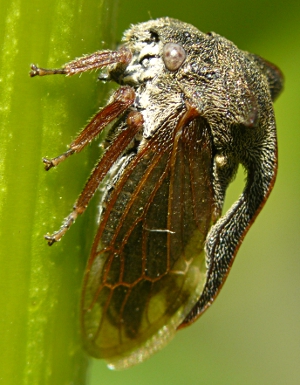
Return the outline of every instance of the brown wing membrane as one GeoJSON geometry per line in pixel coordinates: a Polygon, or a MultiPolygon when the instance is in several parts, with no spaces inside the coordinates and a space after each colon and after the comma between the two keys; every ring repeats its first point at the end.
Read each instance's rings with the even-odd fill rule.
{"type": "Polygon", "coordinates": [[[178,123],[176,127],[162,127],[135,157],[127,167],[108,199],[94,243],[85,278],[82,301],[82,322],[86,348],[94,357],[105,358],[113,368],[127,367],[140,361],[165,345],[174,334],[178,326],[189,312],[200,296],[205,280],[205,257],[203,249],[205,239],[211,224],[212,211],[211,150],[210,136],[205,121],[198,117],[189,123],[178,123]]]}

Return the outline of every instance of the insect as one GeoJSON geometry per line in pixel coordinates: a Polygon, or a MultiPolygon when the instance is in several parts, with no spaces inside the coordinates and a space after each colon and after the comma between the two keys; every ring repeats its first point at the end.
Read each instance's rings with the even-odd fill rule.
{"type": "Polygon", "coordinates": [[[80,151],[111,123],[104,154],[94,169],[72,211],[58,231],[45,237],[50,245],[59,241],[78,216],[84,212],[91,198],[100,186],[102,192],[99,225],[85,273],[82,295],[82,328],[85,347],[92,356],[105,359],[111,368],[120,369],[139,363],[164,346],[174,335],[177,330],[194,322],[213,302],[225,281],[242,240],[266,201],[275,182],[277,166],[277,145],[273,103],[283,87],[283,76],[277,67],[258,56],[238,49],[233,43],[214,33],[203,33],[191,25],[167,17],[131,26],[124,34],[122,46],[116,51],[99,51],[67,63],[62,69],[47,70],[32,65],[31,76],[58,74],[72,75],[96,68],[105,68],[99,79],[118,82],[120,87],[71,144],[69,150],[56,158],[43,160],[48,171],[71,155],[80,151]],[[226,189],[235,176],[240,163],[248,174],[243,192],[230,209],[222,216],[222,210],[226,189]]]}

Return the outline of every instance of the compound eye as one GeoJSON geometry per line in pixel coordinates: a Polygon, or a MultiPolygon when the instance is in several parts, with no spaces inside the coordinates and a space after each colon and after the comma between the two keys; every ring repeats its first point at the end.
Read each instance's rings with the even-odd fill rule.
{"type": "Polygon", "coordinates": [[[168,43],[164,45],[163,50],[163,58],[165,65],[170,71],[174,71],[178,69],[184,61],[186,57],[186,53],[182,46],[178,44],[174,43],[168,43]]]}

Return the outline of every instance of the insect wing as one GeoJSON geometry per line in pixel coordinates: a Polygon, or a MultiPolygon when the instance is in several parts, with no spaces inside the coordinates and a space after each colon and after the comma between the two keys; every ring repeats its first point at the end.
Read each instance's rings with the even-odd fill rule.
{"type": "Polygon", "coordinates": [[[212,161],[210,135],[204,119],[198,118],[175,130],[160,129],[137,154],[126,168],[108,199],[93,246],[85,277],[82,298],[82,324],[86,348],[92,356],[106,359],[112,368],[124,368],[142,361],[150,355],[164,346],[173,336],[178,326],[196,303],[202,291],[206,275],[204,244],[207,233],[211,225],[213,198],[211,176],[211,165],[212,161]]]}

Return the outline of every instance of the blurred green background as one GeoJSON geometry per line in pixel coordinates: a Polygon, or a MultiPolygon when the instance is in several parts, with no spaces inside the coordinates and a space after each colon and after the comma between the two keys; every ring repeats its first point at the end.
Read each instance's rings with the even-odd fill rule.
{"type": "MultiPolygon", "coordinates": [[[[88,384],[93,385],[163,385],[167,384],[212,385],[300,384],[300,227],[299,223],[300,189],[299,155],[300,137],[299,97],[300,83],[300,3],[292,0],[198,1],[119,0],[116,27],[112,1],[76,0],[68,1],[46,1],[2,0],[0,7],[0,46],[2,50],[0,73],[0,219],[0,384],[64,384],[71,383],[63,373],[75,371],[86,358],[80,348],[80,337],[77,333],[79,292],[82,274],[95,229],[95,201],[83,218],[79,219],[61,243],[50,248],[45,246],[42,235],[60,226],[61,220],[67,214],[97,157],[98,150],[95,146],[48,173],[44,173],[40,160],[44,156],[54,156],[64,151],[71,138],[104,101],[100,99],[103,85],[95,83],[97,74],[85,74],[78,78],[29,79],[27,74],[31,61],[46,66],[58,66],[76,56],[110,46],[113,40],[120,41],[123,30],[131,24],[163,16],[170,16],[192,24],[204,31],[214,31],[233,41],[239,48],[256,53],[279,66],[286,77],[285,89],[275,104],[279,149],[279,171],[274,189],[266,205],[246,237],[227,281],[215,304],[194,325],[180,332],[166,348],[139,366],[120,372],[109,371],[103,361],[92,360],[88,384]],[[64,352],[73,358],[66,367],[63,360],[64,352]],[[31,373],[42,367],[40,377],[31,373]],[[55,364],[40,366],[56,359],[55,364]],[[100,11],[104,12],[105,19],[99,18],[100,11]],[[105,22],[105,34],[100,34],[105,22]],[[7,382],[4,372],[13,382],[7,382]],[[30,309],[25,307],[29,300],[30,309]]],[[[228,192],[227,207],[237,197],[243,186],[243,174],[239,173],[237,180],[228,192]]],[[[74,385],[84,383],[84,375],[77,375],[74,385]]]]}

